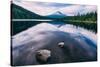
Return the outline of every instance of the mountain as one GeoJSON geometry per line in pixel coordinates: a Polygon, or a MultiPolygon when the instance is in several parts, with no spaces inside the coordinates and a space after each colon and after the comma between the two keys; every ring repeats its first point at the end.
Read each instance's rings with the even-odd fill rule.
{"type": "Polygon", "coordinates": [[[28,10],[20,6],[13,3],[11,5],[11,18],[14,19],[58,19],[66,17],[66,15],[65,15],[59,11],[56,12],[50,15],[46,16],[42,16],[28,10]]]}
{"type": "Polygon", "coordinates": [[[46,20],[46,17],[42,16],[39,15],[24,8],[15,4],[11,4],[11,15],[12,19],[41,19],[45,18],[46,20]]]}
{"type": "Polygon", "coordinates": [[[56,12],[52,14],[47,16],[47,17],[54,18],[63,18],[67,16],[65,15],[59,11],[56,12]]]}

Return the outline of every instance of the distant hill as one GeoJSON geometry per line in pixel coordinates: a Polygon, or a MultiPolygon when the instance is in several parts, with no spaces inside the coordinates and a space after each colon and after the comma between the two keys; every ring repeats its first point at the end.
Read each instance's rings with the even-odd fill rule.
{"type": "Polygon", "coordinates": [[[23,7],[13,4],[11,4],[11,13],[12,19],[42,19],[47,17],[41,16],[39,15],[27,10],[28,9],[24,9],[23,7]]]}

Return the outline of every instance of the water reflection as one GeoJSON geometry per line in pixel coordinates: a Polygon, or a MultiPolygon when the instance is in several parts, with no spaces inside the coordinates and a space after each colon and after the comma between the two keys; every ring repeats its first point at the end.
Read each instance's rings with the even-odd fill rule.
{"type": "Polygon", "coordinates": [[[75,38],[78,40],[82,39],[83,37],[83,40],[85,36],[87,38],[95,44],[96,44],[97,38],[97,34],[93,32],[80,27],[74,26],[76,25],[66,24],[62,22],[47,22],[49,23],[45,22],[43,22],[41,23],[29,28],[28,29],[21,32],[11,37],[14,39],[12,40],[13,46],[16,45],[22,44],[28,42],[30,41],[28,40],[32,40],[33,36],[38,36],[38,35],[34,33],[38,31],[44,31],[42,30],[47,31],[60,31],[68,33],[75,39],[75,38]],[[80,38],[77,39],[77,37],[82,37],[80,38]]]}
{"type": "Polygon", "coordinates": [[[96,39],[96,35],[95,33],[80,27],[77,27],[73,25],[61,23],[62,22],[51,22],[53,23],[41,22],[43,23],[39,23],[13,36],[12,37],[12,56],[14,65],[18,65],[39,64],[36,59],[35,56],[36,51],[42,49],[46,49],[51,50],[52,55],[50,59],[46,64],[59,63],[75,62],[88,61],[96,61],[97,59],[97,52],[96,39]],[[59,42],[64,42],[64,48],[60,48],[58,47],[58,43],[61,43],[59,42]]]}

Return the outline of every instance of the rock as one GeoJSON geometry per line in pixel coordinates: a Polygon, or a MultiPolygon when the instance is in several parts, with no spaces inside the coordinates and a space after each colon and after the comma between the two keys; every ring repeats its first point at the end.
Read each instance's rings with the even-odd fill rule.
{"type": "Polygon", "coordinates": [[[42,49],[44,50],[40,50],[36,52],[36,58],[38,62],[47,62],[48,59],[51,55],[51,51],[50,50],[42,49]]]}
{"type": "Polygon", "coordinates": [[[64,42],[60,42],[59,41],[58,46],[62,48],[63,46],[64,48],[64,42]]]}

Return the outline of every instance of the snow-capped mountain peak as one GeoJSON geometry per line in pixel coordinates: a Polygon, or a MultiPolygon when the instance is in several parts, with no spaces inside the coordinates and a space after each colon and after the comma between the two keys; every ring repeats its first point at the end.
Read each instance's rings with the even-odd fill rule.
{"type": "Polygon", "coordinates": [[[56,12],[50,15],[48,15],[48,17],[53,18],[62,18],[66,16],[66,15],[59,11],[56,11],[56,12]]]}

